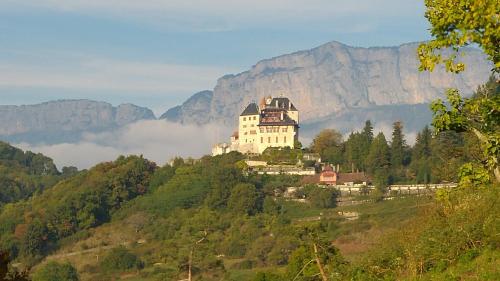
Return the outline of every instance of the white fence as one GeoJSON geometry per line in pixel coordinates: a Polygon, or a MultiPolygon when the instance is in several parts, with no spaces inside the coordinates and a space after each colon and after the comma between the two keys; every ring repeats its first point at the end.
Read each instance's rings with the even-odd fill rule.
{"type": "MultiPolygon", "coordinates": [[[[388,186],[387,191],[388,194],[393,194],[397,195],[406,194],[417,194],[424,193],[437,190],[443,188],[453,188],[458,185],[455,183],[444,183],[442,184],[421,184],[399,185],[392,185],[388,186]]],[[[375,190],[375,186],[341,186],[337,185],[332,187],[340,191],[342,195],[351,195],[368,194],[375,190]]]]}

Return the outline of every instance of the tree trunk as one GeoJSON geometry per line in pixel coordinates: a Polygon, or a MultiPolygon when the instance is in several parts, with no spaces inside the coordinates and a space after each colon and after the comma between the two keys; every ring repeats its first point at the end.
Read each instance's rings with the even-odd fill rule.
{"type": "Polygon", "coordinates": [[[318,267],[323,281],[328,281],[328,279],[324,271],[324,269],[322,265],[318,255],[318,251],[316,243],[313,243],[314,253],[316,262],[318,267]]]}
{"type": "Polygon", "coordinates": [[[192,263],[193,253],[193,249],[191,249],[189,257],[188,266],[188,281],[192,281],[192,263]]]}

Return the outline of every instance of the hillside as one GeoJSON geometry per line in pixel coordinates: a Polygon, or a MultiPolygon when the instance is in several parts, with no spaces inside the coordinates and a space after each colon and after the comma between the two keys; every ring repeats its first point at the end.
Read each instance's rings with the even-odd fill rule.
{"type": "MultiPolygon", "coordinates": [[[[463,59],[467,66],[467,71],[458,75],[452,75],[440,69],[432,73],[418,71],[416,52],[418,43],[405,44],[395,47],[384,47],[362,48],[348,46],[338,42],[331,42],[315,48],[260,61],[249,70],[235,75],[227,75],[219,79],[212,95],[195,95],[184,104],[171,110],[162,117],[175,122],[203,124],[213,122],[234,126],[237,116],[246,105],[252,101],[257,101],[265,95],[284,95],[290,98],[300,111],[302,121],[313,127],[319,127],[315,123],[320,120],[346,119],[355,112],[375,110],[381,106],[389,108],[393,105],[417,105],[417,115],[428,113],[427,109],[418,105],[427,103],[443,95],[444,88],[455,87],[466,93],[471,93],[488,77],[491,66],[478,49],[466,49],[463,59]]],[[[385,123],[394,121],[379,115],[374,123],[385,123]]],[[[422,120],[413,130],[420,130],[427,120],[422,120]]],[[[401,111],[396,117],[410,119],[401,111]]],[[[348,131],[361,124],[351,124],[348,131]]]]}
{"type": "MultiPolygon", "coordinates": [[[[0,207],[7,203],[17,202],[17,201],[31,197],[35,193],[40,193],[47,188],[51,187],[62,177],[51,159],[41,154],[37,154],[30,152],[25,152],[6,143],[0,141],[0,207]]],[[[70,171],[66,169],[64,171],[70,171]]]]}
{"type": "Polygon", "coordinates": [[[82,139],[82,132],[97,132],[106,131],[142,120],[148,120],[155,119],[153,112],[147,108],[143,108],[130,104],[124,104],[114,107],[108,103],[86,100],[59,100],[32,105],[14,106],[8,106],[0,105],[0,139],[12,142],[46,143],[76,142],[82,139]]]}

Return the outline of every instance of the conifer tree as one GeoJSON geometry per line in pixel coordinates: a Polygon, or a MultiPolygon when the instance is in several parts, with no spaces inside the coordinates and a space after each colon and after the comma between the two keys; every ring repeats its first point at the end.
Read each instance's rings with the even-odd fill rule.
{"type": "Polygon", "coordinates": [[[366,159],[366,167],[368,172],[374,176],[374,182],[377,188],[381,190],[385,189],[386,185],[390,182],[389,170],[390,166],[390,150],[385,137],[381,131],[375,138],[371,144],[370,151],[366,159]]]}
{"type": "Polygon", "coordinates": [[[407,163],[408,160],[407,155],[407,145],[403,133],[403,127],[402,122],[398,121],[393,124],[393,128],[391,146],[391,166],[394,168],[399,168],[407,163]]]}

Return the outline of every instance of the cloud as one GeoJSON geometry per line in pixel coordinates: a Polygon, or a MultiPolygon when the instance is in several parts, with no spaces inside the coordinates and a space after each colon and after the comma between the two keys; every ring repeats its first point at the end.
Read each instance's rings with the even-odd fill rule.
{"type": "Polygon", "coordinates": [[[114,160],[120,155],[140,155],[161,165],[176,156],[187,157],[198,157],[211,153],[211,148],[213,144],[229,136],[229,130],[213,125],[200,126],[171,123],[163,120],[139,121],[138,122],[114,131],[96,134],[89,133],[85,134],[79,143],[65,143],[53,145],[33,145],[25,143],[14,144],[22,149],[42,153],[54,159],[56,165],[60,168],[64,166],[75,166],[81,169],[91,167],[97,163],[114,160]]]}
{"type": "MultiPolygon", "coordinates": [[[[66,89],[84,91],[96,91],[144,92],[169,93],[176,92],[189,93],[213,87],[217,78],[234,70],[225,67],[156,63],[152,62],[115,60],[98,58],[76,57],[68,57],[65,63],[45,64],[20,62],[0,63],[0,87],[66,89]]],[[[62,58],[55,58],[56,62],[62,58]]]]}
{"type": "Polygon", "coordinates": [[[6,0],[3,4],[12,7],[26,7],[47,9],[70,13],[90,14],[94,16],[109,17],[135,20],[152,23],[170,29],[192,29],[206,31],[232,30],[256,25],[273,27],[268,24],[298,24],[327,21],[331,22],[337,19],[349,19],[352,24],[354,18],[363,21],[368,17],[383,19],[387,17],[398,17],[403,18],[409,15],[415,15],[416,11],[422,10],[423,5],[422,1],[380,0],[252,0],[152,0],[145,1],[127,0],[31,0],[20,2],[16,0],[6,0]]]}

